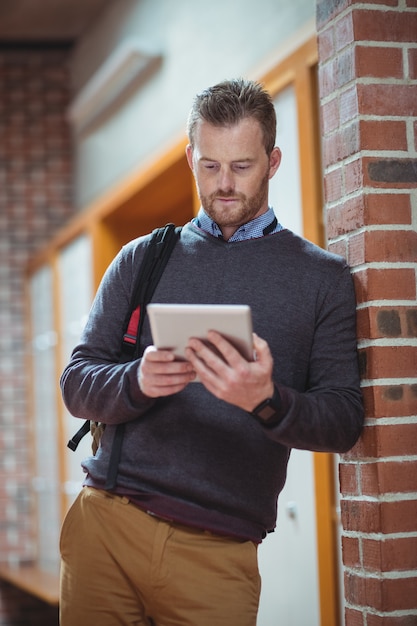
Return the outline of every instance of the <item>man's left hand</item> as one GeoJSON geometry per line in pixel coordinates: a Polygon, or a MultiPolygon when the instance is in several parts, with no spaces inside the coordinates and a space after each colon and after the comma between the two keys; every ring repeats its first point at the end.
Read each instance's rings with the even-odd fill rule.
{"type": "Polygon", "coordinates": [[[250,362],[243,358],[231,343],[220,334],[215,331],[210,331],[207,338],[210,343],[218,350],[219,354],[214,351],[201,340],[192,337],[188,342],[185,355],[192,365],[202,384],[216,397],[239,407],[246,411],[250,412],[264,400],[272,396],[274,388],[272,379],[273,361],[267,342],[253,333],[255,361],[250,362]]]}

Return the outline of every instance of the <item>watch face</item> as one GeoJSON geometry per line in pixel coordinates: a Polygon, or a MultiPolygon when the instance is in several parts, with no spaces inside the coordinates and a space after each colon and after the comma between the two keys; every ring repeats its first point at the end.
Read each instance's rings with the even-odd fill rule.
{"type": "Polygon", "coordinates": [[[273,417],[276,413],[276,409],[272,406],[268,404],[260,410],[257,413],[258,416],[265,420],[267,420],[273,417]]]}
{"type": "Polygon", "coordinates": [[[281,405],[281,400],[278,389],[274,385],[274,392],[273,397],[267,399],[257,407],[253,410],[252,415],[254,416],[266,426],[271,426],[278,422],[280,418],[279,417],[281,405]]]}

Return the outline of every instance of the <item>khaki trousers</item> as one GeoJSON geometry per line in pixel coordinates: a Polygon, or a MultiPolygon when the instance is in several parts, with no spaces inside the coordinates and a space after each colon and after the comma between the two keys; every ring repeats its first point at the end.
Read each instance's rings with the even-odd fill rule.
{"type": "Polygon", "coordinates": [[[144,512],[130,503],[128,499],[91,488],[84,488],[65,517],[61,535],[61,585],[60,626],[255,626],[260,590],[256,545],[249,541],[239,542],[205,532],[166,522],[144,512]]]}

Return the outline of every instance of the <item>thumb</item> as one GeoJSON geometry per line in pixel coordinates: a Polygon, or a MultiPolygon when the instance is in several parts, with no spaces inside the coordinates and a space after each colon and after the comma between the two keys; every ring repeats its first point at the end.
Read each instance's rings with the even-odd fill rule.
{"type": "Polygon", "coordinates": [[[270,356],[269,346],[265,340],[260,337],[255,333],[253,333],[253,343],[256,361],[263,361],[266,357],[270,356]]]}

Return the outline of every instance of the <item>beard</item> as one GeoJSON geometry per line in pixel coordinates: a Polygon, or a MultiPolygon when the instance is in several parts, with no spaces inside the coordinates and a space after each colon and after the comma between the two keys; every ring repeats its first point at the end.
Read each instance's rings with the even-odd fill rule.
{"type": "Polygon", "coordinates": [[[266,201],[268,194],[269,172],[266,172],[260,183],[258,188],[254,194],[250,196],[231,190],[227,191],[219,189],[207,196],[200,193],[200,199],[203,209],[209,217],[221,227],[239,227],[255,218],[266,201]],[[232,206],[226,208],[218,206],[215,201],[219,198],[226,199],[232,197],[235,201],[232,206]]]}

